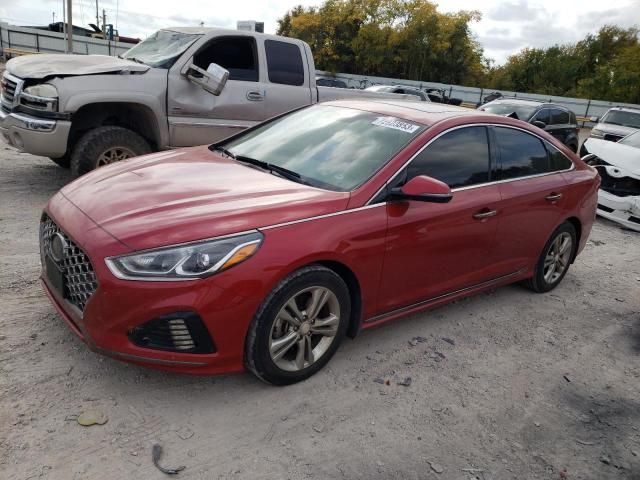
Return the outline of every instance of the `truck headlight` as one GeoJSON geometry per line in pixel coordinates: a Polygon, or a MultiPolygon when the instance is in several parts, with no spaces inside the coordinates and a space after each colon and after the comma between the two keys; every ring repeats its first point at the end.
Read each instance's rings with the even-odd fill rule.
{"type": "Polygon", "coordinates": [[[601,130],[594,128],[593,130],[592,128],[591,134],[590,136],[594,138],[603,138],[604,136],[604,132],[601,130]]]}
{"type": "Polygon", "coordinates": [[[20,93],[19,104],[33,109],[51,112],[56,112],[58,109],[58,93],[55,87],[50,84],[40,84],[27,87],[20,93]]]}
{"type": "Polygon", "coordinates": [[[118,278],[130,280],[161,281],[183,280],[203,278],[227,269],[248,259],[257,252],[264,237],[260,232],[256,231],[250,233],[213,240],[151,250],[135,254],[106,258],[106,263],[111,272],[118,278]]]}

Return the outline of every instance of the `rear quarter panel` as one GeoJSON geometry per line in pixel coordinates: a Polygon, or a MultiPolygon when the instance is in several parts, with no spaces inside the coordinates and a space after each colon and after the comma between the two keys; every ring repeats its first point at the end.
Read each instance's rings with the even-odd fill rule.
{"type": "Polygon", "coordinates": [[[581,227],[579,243],[577,253],[581,252],[586,244],[595,219],[597,206],[598,190],[600,183],[600,178],[596,170],[578,159],[573,161],[577,168],[569,172],[562,173],[567,185],[567,205],[569,206],[571,215],[575,217],[580,221],[581,227]]]}

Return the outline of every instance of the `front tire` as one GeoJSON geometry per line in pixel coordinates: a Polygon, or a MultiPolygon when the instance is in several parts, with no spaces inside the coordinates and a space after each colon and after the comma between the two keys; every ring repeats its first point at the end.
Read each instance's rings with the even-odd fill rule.
{"type": "Polygon", "coordinates": [[[526,286],[537,293],[542,293],[547,292],[555,288],[562,280],[566,274],[573,259],[577,248],[577,236],[575,228],[570,222],[564,222],[553,232],[542,251],[535,268],[533,277],[529,279],[525,282],[526,286]]]}
{"type": "Polygon", "coordinates": [[[276,286],[260,307],[250,327],[245,346],[245,361],[247,368],[263,381],[275,385],[289,385],[306,379],[321,369],[335,353],[345,335],[349,321],[351,309],[349,290],[342,278],[330,269],[317,265],[313,265],[296,271],[276,286]]]}
{"type": "Polygon", "coordinates": [[[71,158],[71,170],[74,177],[80,176],[102,166],[129,158],[150,153],[151,148],[145,139],[131,130],[117,126],[101,126],[85,133],[75,145],[71,158]]]}

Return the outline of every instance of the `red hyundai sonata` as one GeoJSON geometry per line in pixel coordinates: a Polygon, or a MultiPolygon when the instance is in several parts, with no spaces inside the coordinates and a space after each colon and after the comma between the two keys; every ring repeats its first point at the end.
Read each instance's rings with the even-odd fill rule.
{"type": "Polygon", "coordinates": [[[344,337],[409,314],[504,284],[523,280],[536,293],[556,288],[586,242],[594,219],[599,179],[597,172],[550,135],[524,122],[466,109],[430,103],[341,101],[304,108],[265,122],[215,145],[161,152],[102,168],[67,185],[51,199],[42,216],[40,231],[43,287],[72,330],[94,350],[119,359],[180,372],[214,374],[250,370],[267,383],[282,385],[304,380],[327,364],[344,337]]]}

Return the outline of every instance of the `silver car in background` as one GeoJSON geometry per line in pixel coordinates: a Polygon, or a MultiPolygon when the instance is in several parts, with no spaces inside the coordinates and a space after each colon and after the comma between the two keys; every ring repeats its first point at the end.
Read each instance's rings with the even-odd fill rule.
{"type": "Polygon", "coordinates": [[[593,138],[616,142],[630,134],[640,130],[640,109],[628,107],[613,107],[606,112],[599,120],[597,117],[591,117],[591,121],[598,122],[596,126],[592,129],[590,137],[593,138]]]}

